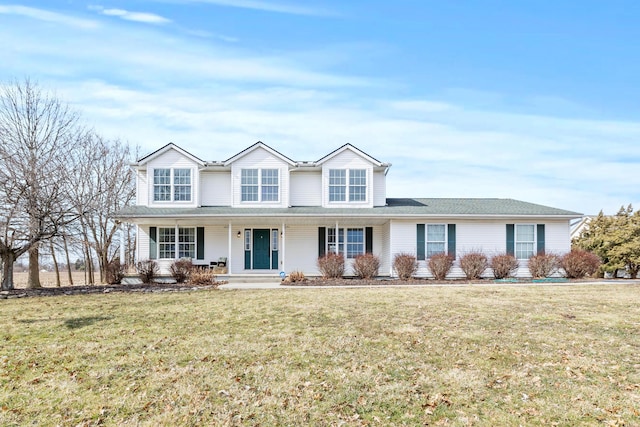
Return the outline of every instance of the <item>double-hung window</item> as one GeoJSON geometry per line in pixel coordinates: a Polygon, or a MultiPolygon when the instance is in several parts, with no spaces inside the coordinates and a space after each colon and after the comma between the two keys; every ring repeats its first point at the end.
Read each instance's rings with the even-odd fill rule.
{"type": "Polygon", "coordinates": [[[154,201],[171,201],[171,169],[165,168],[161,169],[154,169],[154,176],[153,180],[154,188],[154,201]]]}
{"type": "Polygon", "coordinates": [[[329,169],[329,202],[366,202],[367,190],[367,173],[366,169],[329,169]]]}
{"type": "Polygon", "coordinates": [[[426,243],[426,254],[427,258],[431,258],[434,255],[442,253],[445,253],[446,239],[446,233],[445,224],[427,224],[426,243]]]}
{"type": "Polygon", "coordinates": [[[365,253],[365,233],[363,228],[327,228],[327,252],[341,254],[350,259],[356,257],[365,253]]]}
{"type": "Polygon", "coordinates": [[[178,258],[196,258],[196,229],[191,227],[180,227],[176,229],[175,227],[158,227],[158,258],[163,259],[176,259],[176,247],[178,258]]]}
{"type": "Polygon", "coordinates": [[[158,257],[162,259],[175,259],[175,227],[168,228],[164,228],[160,227],[158,230],[158,257]]]}
{"type": "Polygon", "coordinates": [[[242,169],[241,174],[241,202],[277,202],[279,199],[279,169],[242,169]]]}
{"type": "Polygon", "coordinates": [[[154,169],[153,184],[153,197],[154,201],[191,201],[192,187],[191,169],[185,168],[177,168],[175,169],[167,168],[154,169]]]}
{"type": "Polygon", "coordinates": [[[517,259],[527,259],[534,255],[535,243],[535,226],[532,224],[517,224],[515,227],[515,254],[517,259]]]}

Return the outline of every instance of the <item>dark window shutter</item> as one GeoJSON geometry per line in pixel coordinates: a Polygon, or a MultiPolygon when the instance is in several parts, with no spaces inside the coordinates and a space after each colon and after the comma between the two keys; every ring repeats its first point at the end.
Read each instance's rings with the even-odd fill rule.
{"type": "Polygon", "coordinates": [[[448,248],[447,253],[455,258],[456,258],[456,225],[454,224],[448,224],[448,248]]]}
{"type": "Polygon", "coordinates": [[[373,228],[371,227],[366,227],[365,230],[365,252],[368,253],[373,253],[373,228]]]}
{"type": "Polygon", "coordinates": [[[326,250],[326,227],[319,227],[318,230],[318,256],[321,257],[325,256],[326,250]]]}
{"type": "Polygon", "coordinates": [[[196,259],[200,260],[204,260],[204,248],[205,244],[204,239],[204,227],[197,227],[196,232],[196,259]]]}
{"type": "Polygon", "coordinates": [[[157,257],[157,227],[150,227],[149,230],[149,259],[156,259],[157,257]]]}
{"type": "Polygon", "coordinates": [[[420,260],[425,260],[425,224],[417,224],[417,259],[420,260]]]}
{"type": "Polygon", "coordinates": [[[543,224],[538,224],[537,227],[537,254],[544,254],[545,252],[545,225],[543,224]]]}
{"type": "Polygon", "coordinates": [[[506,224],[506,250],[507,254],[514,255],[515,257],[515,228],[514,224],[506,224]]]}

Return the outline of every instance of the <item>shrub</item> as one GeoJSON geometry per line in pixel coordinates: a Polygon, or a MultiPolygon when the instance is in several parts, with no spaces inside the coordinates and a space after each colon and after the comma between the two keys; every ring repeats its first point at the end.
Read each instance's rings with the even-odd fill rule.
{"type": "Polygon", "coordinates": [[[120,263],[119,259],[115,259],[107,264],[105,272],[105,281],[109,284],[120,284],[124,276],[124,268],[120,263]]]}
{"type": "Polygon", "coordinates": [[[366,254],[359,255],[354,259],[353,270],[356,276],[362,279],[371,279],[376,277],[379,273],[380,261],[378,257],[370,253],[364,253],[366,254]]]}
{"type": "Polygon", "coordinates": [[[513,255],[507,254],[498,254],[491,258],[490,265],[493,271],[493,274],[496,279],[502,279],[510,277],[514,275],[517,270],[519,266],[519,262],[513,255]]]}
{"type": "Polygon", "coordinates": [[[431,256],[428,261],[428,267],[431,273],[436,280],[444,280],[451,269],[454,261],[454,256],[443,253],[439,253],[431,256]]]}
{"type": "Polygon", "coordinates": [[[171,275],[176,281],[178,283],[182,283],[186,281],[189,277],[191,273],[194,268],[193,264],[191,260],[186,258],[182,258],[173,262],[170,267],[171,275]]]}
{"type": "Polygon", "coordinates": [[[582,250],[573,250],[561,257],[560,263],[565,272],[566,277],[571,278],[582,278],[591,276],[597,272],[601,264],[600,258],[596,255],[590,252],[582,250]]]}
{"type": "Polygon", "coordinates": [[[418,267],[417,261],[415,256],[407,253],[399,253],[394,256],[393,267],[397,274],[399,279],[404,280],[411,279],[416,272],[418,267]]]}
{"type": "Polygon", "coordinates": [[[305,282],[307,279],[303,272],[301,271],[292,271],[288,276],[288,277],[284,279],[284,283],[288,283],[305,282]]]}
{"type": "Polygon", "coordinates": [[[320,257],[317,262],[318,267],[321,273],[324,278],[341,278],[344,274],[345,267],[345,263],[344,256],[341,254],[329,253],[324,256],[320,257]]]}
{"type": "Polygon", "coordinates": [[[141,276],[142,283],[152,283],[154,279],[159,273],[159,268],[157,262],[153,260],[145,260],[139,261],[136,265],[136,269],[137,273],[141,276]]]}
{"type": "Polygon", "coordinates": [[[487,257],[483,253],[479,252],[470,252],[463,255],[460,260],[460,266],[464,273],[467,279],[472,280],[479,279],[487,269],[489,265],[487,257]]]}
{"type": "Polygon", "coordinates": [[[531,256],[528,261],[528,268],[531,274],[535,278],[542,278],[549,277],[555,273],[559,269],[560,265],[560,260],[558,256],[554,254],[549,254],[544,253],[531,256]]]}
{"type": "Polygon", "coordinates": [[[189,284],[196,286],[202,286],[217,285],[216,276],[213,270],[208,268],[193,268],[189,275],[189,284]]]}

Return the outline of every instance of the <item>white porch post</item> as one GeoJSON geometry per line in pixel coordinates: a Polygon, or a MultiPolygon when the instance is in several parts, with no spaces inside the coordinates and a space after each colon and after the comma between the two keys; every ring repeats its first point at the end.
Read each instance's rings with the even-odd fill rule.
{"type": "Polygon", "coordinates": [[[231,275],[232,256],[231,250],[232,248],[232,225],[231,221],[229,221],[228,226],[228,247],[227,268],[227,275],[231,275]]]}
{"type": "Polygon", "coordinates": [[[393,229],[392,225],[393,221],[389,219],[389,234],[388,232],[389,238],[388,246],[389,248],[389,272],[391,278],[393,275],[393,252],[392,245],[393,239],[392,235],[393,229]]]}
{"type": "Polygon", "coordinates": [[[125,225],[122,221],[119,225],[120,225],[119,229],[120,233],[120,264],[124,266],[125,260],[125,246],[126,242],[125,225]]]}
{"type": "Polygon", "coordinates": [[[282,234],[281,245],[281,270],[279,271],[284,271],[286,274],[285,257],[285,246],[286,236],[285,225],[283,222],[281,230],[282,234]]]}

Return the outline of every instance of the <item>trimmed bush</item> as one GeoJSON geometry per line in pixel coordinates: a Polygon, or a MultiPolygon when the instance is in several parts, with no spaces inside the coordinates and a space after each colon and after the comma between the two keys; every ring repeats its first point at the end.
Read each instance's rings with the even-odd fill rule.
{"type": "Polygon", "coordinates": [[[171,264],[170,268],[171,276],[175,279],[177,283],[183,283],[187,281],[194,268],[193,264],[191,260],[186,258],[182,258],[175,261],[171,264]]]}
{"type": "Polygon", "coordinates": [[[378,257],[370,253],[364,253],[366,254],[359,255],[354,259],[353,270],[356,276],[362,279],[371,279],[376,277],[379,273],[380,261],[378,257]]]}
{"type": "Polygon", "coordinates": [[[533,278],[544,278],[549,277],[558,271],[560,264],[560,259],[557,255],[553,254],[542,253],[530,257],[528,261],[528,268],[533,278]]]}
{"type": "Polygon", "coordinates": [[[454,261],[454,256],[443,253],[439,253],[431,256],[428,261],[428,266],[429,270],[436,280],[444,280],[451,269],[453,265],[454,261]]]}
{"type": "Polygon", "coordinates": [[[408,280],[412,278],[416,272],[418,267],[417,261],[415,256],[411,254],[405,253],[399,253],[394,256],[393,267],[399,279],[404,280],[408,280]]]}
{"type": "Polygon", "coordinates": [[[575,249],[561,257],[560,263],[565,272],[566,278],[574,278],[578,279],[594,275],[598,270],[600,268],[601,262],[600,258],[591,252],[575,249]]]}
{"type": "Polygon", "coordinates": [[[136,265],[136,269],[137,273],[141,276],[142,283],[152,283],[154,279],[159,274],[159,268],[157,262],[153,260],[145,260],[139,261],[136,265]]]}
{"type": "Polygon", "coordinates": [[[119,259],[115,259],[109,263],[106,267],[105,276],[105,281],[109,284],[120,284],[125,275],[123,266],[120,263],[119,259]]]}
{"type": "Polygon", "coordinates": [[[345,263],[344,256],[341,254],[329,253],[324,256],[319,258],[317,263],[319,270],[324,278],[339,278],[343,277],[345,269],[345,263]]]}
{"type": "Polygon", "coordinates": [[[208,286],[217,284],[216,280],[216,276],[212,269],[204,268],[193,268],[190,273],[189,278],[189,284],[196,286],[208,286]]]}
{"type": "Polygon", "coordinates": [[[508,254],[498,254],[491,258],[490,265],[491,269],[493,270],[493,274],[496,279],[504,279],[513,276],[516,272],[519,266],[519,263],[515,256],[508,254]]]}
{"type": "Polygon", "coordinates": [[[463,255],[460,259],[460,266],[468,280],[475,280],[480,278],[485,272],[489,265],[487,256],[480,252],[470,252],[463,255]]]}

